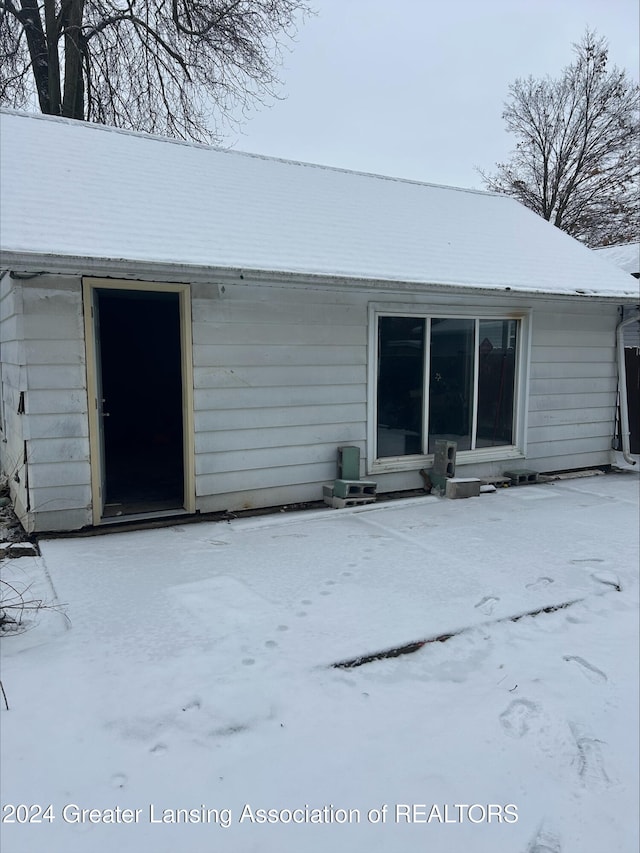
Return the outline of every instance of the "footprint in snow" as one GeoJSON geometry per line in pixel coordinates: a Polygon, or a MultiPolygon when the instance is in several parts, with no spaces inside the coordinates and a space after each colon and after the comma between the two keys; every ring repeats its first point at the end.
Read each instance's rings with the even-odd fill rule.
{"type": "Polygon", "coordinates": [[[537,831],[535,836],[532,840],[527,848],[526,853],[561,853],[561,846],[560,839],[553,833],[541,827],[537,831]]]}
{"type": "Polygon", "coordinates": [[[213,738],[226,737],[247,731],[250,727],[245,724],[237,723],[239,724],[232,724],[208,731],[208,736],[213,738]]]}
{"type": "Polygon", "coordinates": [[[542,576],[544,577],[540,577],[535,581],[526,585],[526,589],[536,590],[541,589],[555,582],[551,577],[542,576]]]}
{"type": "Polygon", "coordinates": [[[149,750],[151,754],[160,755],[166,752],[168,748],[165,743],[158,743],[149,750]]]}
{"type": "Polygon", "coordinates": [[[183,705],[182,710],[186,712],[186,711],[199,710],[201,706],[201,702],[199,698],[194,698],[184,706],[183,705]]]}
{"type": "Polygon", "coordinates": [[[577,747],[577,764],[579,776],[587,787],[607,787],[611,781],[605,770],[601,747],[602,741],[597,739],[582,731],[578,725],[570,722],[569,725],[577,747]]]}
{"type": "Polygon", "coordinates": [[[272,539],[292,538],[297,539],[308,538],[308,534],[290,533],[285,534],[276,534],[271,536],[272,539]]]}
{"type": "Polygon", "coordinates": [[[607,676],[605,673],[582,657],[565,655],[562,659],[568,662],[575,662],[578,666],[581,672],[593,683],[600,683],[608,681],[607,676]]]}
{"type": "Polygon", "coordinates": [[[500,599],[496,597],[488,596],[484,596],[474,607],[478,609],[485,615],[490,615],[493,613],[495,606],[499,601],[500,599]]]}
{"type": "Polygon", "coordinates": [[[127,775],[122,774],[114,774],[111,779],[111,784],[113,788],[119,789],[123,789],[128,781],[127,775]]]}
{"type": "Polygon", "coordinates": [[[600,558],[583,558],[579,559],[570,560],[572,564],[577,564],[598,563],[602,563],[605,561],[600,558]]]}
{"type": "Polygon", "coordinates": [[[506,733],[512,737],[517,738],[523,737],[529,730],[531,718],[538,714],[539,708],[535,703],[525,699],[519,699],[511,702],[505,711],[500,715],[499,719],[502,726],[506,733]]]}
{"type": "Polygon", "coordinates": [[[604,571],[601,571],[590,574],[592,579],[599,583],[612,588],[618,591],[621,591],[620,581],[616,575],[612,573],[604,571]]]}

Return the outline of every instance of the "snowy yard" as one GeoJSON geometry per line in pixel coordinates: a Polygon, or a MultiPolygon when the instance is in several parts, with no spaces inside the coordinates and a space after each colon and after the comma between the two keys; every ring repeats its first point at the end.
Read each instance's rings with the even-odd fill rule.
{"type": "Polygon", "coordinates": [[[605,853],[637,853],[638,840],[638,473],[626,472],[513,488],[462,502],[426,497],[347,510],[319,510],[85,538],[41,541],[42,558],[21,558],[3,566],[3,577],[31,586],[30,594],[60,605],[60,610],[43,610],[30,630],[3,638],[2,680],[11,710],[2,709],[3,853],[294,853],[605,853]],[[330,664],[446,634],[452,638],[426,644],[415,653],[343,670],[330,664]]]}

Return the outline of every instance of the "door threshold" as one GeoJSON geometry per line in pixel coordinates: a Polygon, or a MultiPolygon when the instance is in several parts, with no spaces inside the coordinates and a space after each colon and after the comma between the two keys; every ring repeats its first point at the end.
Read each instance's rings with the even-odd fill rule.
{"type": "Polygon", "coordinates": [[[191,514],[184,508],[175,508],[171,509],[166,509],[104,517],[100,520],[100,526],[108,526],[140,521],[177,517],[191,514]]]}

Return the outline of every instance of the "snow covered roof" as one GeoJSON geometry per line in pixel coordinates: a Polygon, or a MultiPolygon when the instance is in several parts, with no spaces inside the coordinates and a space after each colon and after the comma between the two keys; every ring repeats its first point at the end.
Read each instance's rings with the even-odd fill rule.
{"type": "Polygon", "coordinates": [[[269,158],[143,135],[69,120],[3,111],[1,115],[0,245],[9,260],[42,258],[42,270],[47,256],[75,259],[111,260],[331,276],[345,278],[562,294],[582,294],[623,298],[635,295],[632,279],[507,196],[415,182],[269,158]]]}
{"type": "Polygon", "coordinates": [[[640,241],[620,245],[604,247],[596,249],[599,255],[632,275],[640,276],[640,241]]]}

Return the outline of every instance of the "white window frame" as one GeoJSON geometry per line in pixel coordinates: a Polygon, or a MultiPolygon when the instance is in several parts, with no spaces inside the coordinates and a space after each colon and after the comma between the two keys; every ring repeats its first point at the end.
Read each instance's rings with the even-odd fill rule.
{"type": "MultiPolygon", "coordinates": [[[[434,456],[430,454],[376,458],[374,454],[377,444],[377,383],[378,361],[378,318],[390,316],[411,317],[426,319],[455,318],[476,320],[476,341],[479,320],[518,320],[519,324],[516,357],[514,400],[514,444],[458,451],[456,459],[457,465],[526,458],[527,425],[529,372],[531,340],[531,309],[496,308],[469,304],[461,307],[436,305],[430,310],[415,304],[383,303],[369,303],[369,316],[367,418],[367,471],[369,475],[416,470],[432,465],[434,456]]],[[[427,423],[429,400],[429,375],[428,364],[431,323],[425,323],[425,359],[423,409],[423,424],[427,423]]],[[[477,393],[474,392],[473,435],[477,424],[477,393]]],[[[478,360],[477,353],[474,362],[474,391],[477,387],[478,360]]]]}

